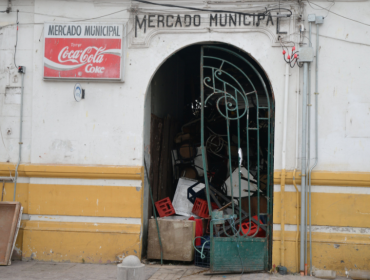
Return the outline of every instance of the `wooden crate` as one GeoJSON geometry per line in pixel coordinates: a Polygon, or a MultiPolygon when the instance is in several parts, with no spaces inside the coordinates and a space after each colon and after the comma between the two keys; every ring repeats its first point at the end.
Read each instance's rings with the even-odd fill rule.
{"type": "Polygon", "coordinates": [[[12,253],[14,249],[15,243],[17,237],[21,219],[21,215],[22,211],[21,204],[18,202],[0,202],[0,265],[11,265],[11,259],[12,253]]]}

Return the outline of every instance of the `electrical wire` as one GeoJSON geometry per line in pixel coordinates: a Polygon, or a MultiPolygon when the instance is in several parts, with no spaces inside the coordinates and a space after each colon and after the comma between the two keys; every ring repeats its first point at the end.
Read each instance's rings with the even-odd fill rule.
{"type": "MultiPolygon", "coordinates": [[[[278,10],[279,8],[269,9],[266,8],[265,12],[256,14],[250,13],[240,12],[236,11],[222,10],[204,9],[192,7],[174,5],[170,4],[166,4],[154,3],[149,1],[141,0],[132,0],[134,1],[146,4],[161,6],[173,8],[178,8],[192,10],[197,11],[201,11],[219,13],[232,13],[244,15],[253,16],[264,16],[268,14],[268,12],[275,10],[278,10]]],[[[281,8],[279,9],[284,10],[290,12],[288,13],[291,13],[284,16],[289,17],[293,14],[292,11],[286,8],[281,8]]]]}
{"type": "MultiPolygon", "coordinates": [[[[10,24],[2,26],[0,26],[0,29],[6,27],[17,25],[39,25],[43,24],[45,23],[21,23],[19,24],[18,19],[18,13],[28,13],[32,14],[48,16],[53,17],[61,17],[71,19],[75,19],[71,21],[68,22],[74,22],[85,21],[102,18],[125,11],[129,10],[128,9],[124,9],[122,10],[121,10],[111,13],[96,17],[81,19],[72,18],[68,17],[54,15],[38,13],[30,12],[19,12],[21,11],[17,10],[17,23],[15,24],[10,24]]],[[[119,18],[122,19],[133,19],[131,18],[119,18]]]]}
{"type": "MultiPolygon", "coordinates": [[[[56,17],[70,19],[80,21],[84,21],[89,20],[96,19],[112,15],[129,10],[127,9],[123,9],[121,10],[107,14],[100,16],[91,18],[83,19],[78,20],[78,19],[71,17],[61,16],[57,15],[47,14],[33,12],[19,11],[19,13],[24,13],[38,15],[46,16],[51,17],[56,17]]],[[[121,19],[123,18],[118,18],[121,19]]],[[[127,17],[126,19],[128,19],[127,17]]],[[[73,20],[72,22],[74,22],[73,20]]]]}
{"type": "Polygon", "coordinates": [[[329,10],[319,5],[307,0],[308,3],[312,4],[321,8],[328,11],[328,12],[343,18],[357,23],[367,26],[370,26],[370,24],[369,24],[355,20],[348,17],[346,17],[344,16],[329,10]]]}
{"type": "MultiPolygon", "coordinates": [[[[108,16],[113,14],[118,13],[125,10],[121,10],[121,11],[101,16],[93,18],[82,19],[78,19],[74,18],[61,16],[55,15],[42,14],[29,12],[21,12],[21,11],[18,13],[25,13],[42,15],[52,17],[60,18],[73,19],[72,21],[67,21],[69,22],[73,22],[86,21],[100,18],[108,16]]],[[[148,14],[156,12],[164,12],[162,11],[155,10],[151,11],[141,10],[141,13],[148,13],[148,14]]],[[[41,23],[21,23],[18,25],[38,25],[45,24],[40,22],[41,23]]],[[[200,23],[209,23],[209,18],[206,18],[202,17],[200,21],[200,23]]],[[[128,20],[132,19],[132,17],[122,17],[118,18],[109,18],[111,19],[128,20]]],[[[10,24],[6,25],[0,26],[0,29],[4,27],[12,26],[17,24],[10,24]]],[[[220,19],[222,19],[226,17],[221,14],[219,15],[220,19]]],[[[183,16],[179,15],[180,19],[184,20],[185,16],[183,16]]],[[[159,21],[156,19],[153,19],[154,24],[155,23],[159,21]]],[[[271,17],[275,17],[272,14],[271,17]]],[[[254,15],[257,16],[257,14],[254,15]]]]}
{"type": "Polygon", "coordinates": [[[16,64],[16,53],[17,49],[18,37],[19,24],[18,17],[19,10],[17,10],[17,17],[16,22],[17,26],[16,33],[16,41],[14,55],[14,64],[16,68],[18,68],[16,64]]]}
{"type": "MultiPolygon", "coordinates": [[[[317,10],[328,9],[329,7],[329,10],[327,10],[327,15],[326,13],[325,18],[327,17],[331,9],[335,4],[335,1],[333,0],[331,3],[330,7],[328,6],[327,8],[323,8],[319,9],[312,7],[311,3],[308,1],[308,3],[312,9],[317,10]]],[[[330,2],[329,0],[328,2],[330,2]]]]}
{"type": "MultiPolygon", "coordinates": [[[[261,15],[265,16],[271,11],[277,10],[278,8],[273,8],[267,9],[265,6],[265,11],[262,13],[254,14],[256,13],[247,13],[234,11],[220,10],[211,10],[194,8],[190,7],[176,6],[177,5],[163,4],[153,3],[148,1],[134,0],[140,2],[154,5],[158,5],[162,6],[182,8],[186,9],[202,11],[213,12],[220,12],[233,13],[252,16],[257,16],[261,15]]],[[[78,19],[64,16],[62,16],[47,14],[31,12],[23,12],[18,10],[17,12],[24,13],[47,16],[52,17],[57,17],[61,18],[74,19],[70,22],[75,22],[92,20],[101,18],[116,14],[122,12],[129,10],[127,9],[122,9],[122,10],[96,17],[82,19],[78,19]]],[[[18,25],[40,25],[45,23],[22,23],[18,25]]],[[[290,12],[290,14],[285,15],[289,18],[292,14],[292,11],[286,8],[281,8],[279,9],[285,10],[290,12]]],[[[6,27],[12,26],[17,24],[7,24],[9,25],[0,26],[0,29],[6,27]]],[[[126,17],[124,18],[118,18],[121,19],[133,19],[130,17],[126,17]]],[[[207,20],[204,20],[204,22],[208,22],[208,18],[207,20]]],[[[276,16],[270,15],[271,17],[275,17],[276,16]]],[[[222,18],[222,15],[219,16],[222,18]]],[[[159,11],[154,11],[157,12],[159,11]]]]}
{"type": "MultiPolygon", "coordinates": [[[[326,38],[340,41],[348,43],[361,45],[370,47],[370,44],[362,43],[360,42],[350,41],[343,39],[338,38],[325,35],[323,35],[319,34],[320,37],[322,37],[326,38]]],[[[314,32],[312,32],[312,34],[317,34],[314,32]]]]}
{"type": "Polygon", "coordinates": [[[85,19],[84,19],[73,21],[71,22],[81,21],[85,21],[90,20],[97,19],[111,15],[119,13],[125,11],[127,11],[127,9],[122,9],[124,10],[119,10],[119,11],[108,14],[102,16],[96,17],[85,19]]]}

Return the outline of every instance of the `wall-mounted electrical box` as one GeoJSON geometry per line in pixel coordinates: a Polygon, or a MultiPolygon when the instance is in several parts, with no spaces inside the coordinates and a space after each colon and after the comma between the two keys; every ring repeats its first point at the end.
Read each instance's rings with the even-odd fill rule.
{"type": "Polygon", "coordinates": [[[303,63],[304,62],[312,62],[314,58],[314,51],[312,47],[301,47],[299,51],[299,62],[303,63]]]}
{"type": "Polygon", "coordinates": [[[322,16],[316,16],[315,20],[315,24],[323,24],[324,20],[324,17],[322,16]]]}

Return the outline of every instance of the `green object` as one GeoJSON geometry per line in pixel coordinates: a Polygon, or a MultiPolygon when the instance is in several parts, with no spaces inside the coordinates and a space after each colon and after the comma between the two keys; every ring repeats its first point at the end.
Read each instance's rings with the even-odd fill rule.
{"type": "Polygon", "coordinates": [[[153,212],[155,217],[157,231],[158,235],[159,243],[160,243],[161,265],[163,265],[163,249],[160,234],[158,222],[156,212],[154,201],[152,193],[152,191],[149,180],[149,174],[147,168],[146,162],[145,159],[145,155],[144,158],[144,165],[148,180],[147,180],[148,182],[149,190],[151,198],[153,208],[153,212]]]}
{"type": "MultiPolygon", "coordinates": [[[[228,220],[229,230],[225,229],[225,223],[220,224],[220,219],[213,214],[210,227],[211,249],[211,255],[210,266],[212,271],[233,272],[256,271],[267,270],[271,267],[272,259],[272,227],[273,179],[274,100],[266,85],[267,77],[263,78],[255,66],[256,62],[252,63],[244,57],[232,50],[214,45],[206,45],[201,47],[201,145],[203,164],[203,169],[207,171],[205,147],[206,140],[205,108],[216,106],[218,113],[225,119],[226,134],[216,136],[222,138],[220,142],[225,143],[228,154],[228,173],[233,174],[236,168],[239,174],[237,183],[239,187],[239,196],[234,196],[233,188],[231,188],[231,196],[238,200],[237,205],[232,198],[232,212],[238,215],[235,219],[233,215],[228,220]],[[267,203],[267,225],[261,226],[259,218],[253,220],[257,225],[255,232],[251,232],[252,217],[247,214],[251,212],[251,185],[250,171],[257,168],[253,184],[256,180],[257,189],[254,194],[257,198],[257,217],[260,217],[260,201],[261,191],[266,195],[267,203]],[[249,208],[247,212],[242,210],[241,203],[241,167],[247,168],[249,178],[245,178],[248,182],[248,201],[249,208]],[[238,158],[232,156],[231,147],[231,127],[236,128],[238,158]],[[216,234],[221,230],[225,233],[227,237],[214,237],[214,226],[218,227],[216,234]],[[241,231],[242,222],[249,219],[249,229],[241,231]],[[266,237],[255,237],[263,227],[266,231],[266,237]],[[257,160],[251,164],[250,152],[256,151],[253,156],[257,160]],[[265,183],[261,178],[261,173],[267,176],[265,183]],[[264,154],[265,163],[260,159],[264,154]],[[264,184],[263,190],[260,185],[264,184]]],[[[211,213],[210,188],[206,171],[204,177],[209,213],[211,213]]],[[[232,178],[230,174],[230,186],[233,186],[232,178]]]]}
{"type": "Polygon", "coordinates": [[[199,236],[197,237],[196,236],[193,240],[193,246],[195,250],[199,253],[202,259],[204,259],[206,256],[203,254],[204,248],[206,245],[206,244],[210,242],[210,240],[209,242],[206,238],[199,236]],[[198,250],[195,244],[195,242],[197,238],[199,238],[204,239],[205,241],[202,246],[202,247],[201,251],[198,250]]]}
{"type": "Polygon", "coordinates": [[[215,225],[216,224],[224,224],[225,220],[223,216],[223,211],[214,211],[210,214],[212,215],[212,219],[215,225]]]}
{"type": "Polygon", "coordinates": [[[240,259],[242,259],[244,271],[267,271],[267,243],[266,238],[224,237],[214,237],[211,241],[211,270],[214,272],[242,272],[240,259]],[[239,249],[237,246],[239,243],[239,249]]]}

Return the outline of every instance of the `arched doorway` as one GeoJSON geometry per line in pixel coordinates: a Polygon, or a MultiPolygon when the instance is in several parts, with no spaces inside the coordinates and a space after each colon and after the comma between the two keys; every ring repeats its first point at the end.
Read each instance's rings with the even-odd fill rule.
{"type": "MultiPolygon", "coordinates": [[[[208,212],[212,211],[211,202],[223,209],[213,216],[209,223],[210,247],[210,266],[213,271],[245,271],[266,270],[271,267],[272,251],[273,164],[274,130],[274,96],[268,77],[259,64],[244,51],[229,45],[215,42],[189,46],[177,52],[167,59],[154,75],[147,93],[144,132],[145,154],[150,170],[149,175],[155,201],[168,197],[172,200],[175,194],[180,180],[194,180],[195,184],[205,186],[196,195],[208,202],[208,212]]],[[[150,200],[144,212],[150,217],[153,215],[150,200]]],[[[186,216],[182,211],[179,215],[186,216]]]]}

